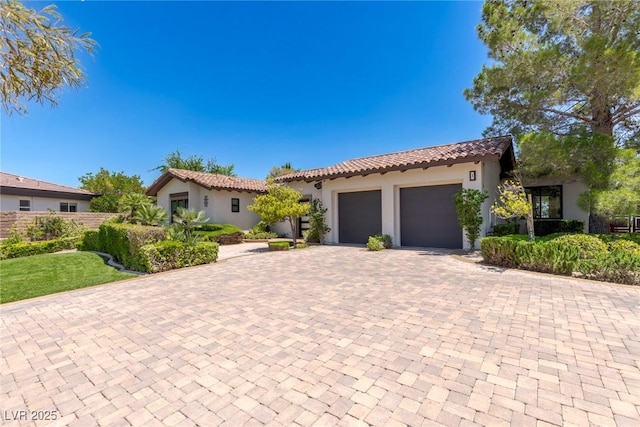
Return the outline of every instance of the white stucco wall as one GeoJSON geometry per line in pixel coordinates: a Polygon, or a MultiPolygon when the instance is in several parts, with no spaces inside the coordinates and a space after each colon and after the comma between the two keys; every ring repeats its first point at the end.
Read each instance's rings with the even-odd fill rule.
{"type": "Polygon", "coordinates": [[[525,187],[545,186],[558,185],[562,185],[562,211],[563,219],[574,220],[581,220],[585,222],[585,227],[584,232],[588,232],[589,217],[589,213],[581,209],[578,205],[578,199],[581,194],[588,190],[588,187],[581,178],[575,177],[562,179],[545,177],[524,182],[525,187]]]}
{"type": "Polygon", "coordinates": [[[90,202],[85,200],[76,200],[61,198],[34,197],[26,196],[0,195],[0,210],[5,211],[20,211],[19,206],[20,200],[29,200],[31,205],[30,211],[46,211],[50,209],[56,212],[60,212],[60,202],[73,203],[77,204],[77,212],[88,212],[90,202]]]}
{"type": "MultiPolygon", "coordinates": [[[[298,191],[304,196],[309,196],[313,199],[320,198],[321,196],[321,190],[315,188],[314,186],[315,182],[307,183],[303,181],[298,181],[287,183],[287,185],[298,191]]],[[[271,225],[271,230],[279,235],[285,236],[291,238],[291,227],[288,221],[285,220],[271,225]]]]}
{"type": "MultiPolygon", "coordinates": [[[[462,184],[462,188],[472,188],[481,190],[483,186],[483,180],[492,183],[499,178],[499,166],[496,162],[486,162],[496,164],[488,168],[483,168],[482,163],[469,163],[457,164],[450,166],[438,166],[425,169],[415,169],[402,172],[390,172],[383,175],[378,173],[362,177],[341,178],[323,181],[321,190],[315,190],[314,183],[292,182],[288,184],[305,194],[310,194],[314,197],[321,197],[324,207],[327,208],[326,221],[331,230],[326,237],[328,243],[339,243],[338,204],[338,194],[344,192],[375,190],[381,190],[382,206],[382,233],[390,235],[395,246],[401,245],[400,236],[400,188],[431,185],[462,184]],[[472,170],[476,172],[476,181],[470,181],[468,173],[472,170]],[[484,179],[486,174],[497,174],[498,178],[484,179]]],[[[488,222],[490,201],[486,201],[483,207],[483,216],[488,222]]],[[[275,229],[277,232],[290,231],[278,224],[275,229]]],[[[463,235],[464,248],[470,248],[469,243],[463,235]]],[[[486,234],[487,224],[482,229],[482,235],[486,234]]]]}
{"type": "Polygon", "coordinates": [[[189,182],[183,182],[174,178],[161,189],[157,193],[157,204],[165,209],[165,211],[170,212],[170,194],[188,192],[189,207],[198,210],[203,210],[211,223],[229,224],[233,224],[244,230],[252,228],[260,219],[259,216],[247,209],[248,205],[252,204],[256,193],[220,190],[208,190],[196,184],[189,182]],[[240,212],[231,212],[231,198],[238,198],[240,205],[240,212]],[[204,207],[204,197],[206,194],[208,198],[208,206],[204,207]]]}

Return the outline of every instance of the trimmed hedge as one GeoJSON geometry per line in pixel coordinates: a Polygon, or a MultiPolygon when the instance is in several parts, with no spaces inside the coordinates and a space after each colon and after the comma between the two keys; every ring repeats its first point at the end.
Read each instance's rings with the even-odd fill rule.
{"type": "Polygon", "coordinates": [[[225,245],[226,244],[231,244],[242,243],[244,235],[243,231],[238,227],[232,224],[203,224],[199,229],[194,232],[194,235],[201,237],[205,241],[210,241],[225,245]]]}
{"type": "Polygon", "coordinates": [[[163,241],[145,245],[140,248],[139,260],[143,271],[151,273],[166,271],[174,269],[210,263],[217,261],[219,246],[216,242],[200,242],[194,245],[189,245],[181,242],[173,241],[163,241]]]}
{"type": "Polygon", "coordinates": [[[290,246],[290,243],[286,241],[278,241],[276,242],[268,242],[268,250],[271,251],[284,251],[289,250],[290,246]]]}
{"type": "Polygon", "coordinates": [[[82,237],[77,246],[77,249],[81,251],[93,251],[104,252],[101,243],[100,237],[100,233],[99,229],[91,229],[85,231],[82,237]]]}
{"type": "Polygon", "coordinates": [[[493,227],[493,236],[503,236],[515,234],[518,234],[520,226],[520,223],[504,223],[500,224],[495,224],[493,227]]]}
{"type": "Polygon", "coordinates": [[[531,242],[513,239],[512,236],[504,237],[488,237],[481,239],[481,253],[485,262],[493,265],[566,275],[574,275],[596,280],[635,285],[640,285],[640,257],[637,253],[626,251],[609,251],[606,244],[596,235],[565,235],[552,240],[531,242]]]}
{"type": "Polygon", "coordinates": [[[23,257],[56,252],[68,249],[75,249],[80,237],[68,237],[66,238],[62,238],[42,241],[24,242],[20,242],[12,244],[2,245],[0,247],[0,259],[6,259],[23,257]]]}
{"type": "Polygon", "coordinates": [[[140,257],[140,248],[145,245],[155,243],[166,239],[166,229],[162,227],[147,226],[126,224],[105,224],[100,225],[99,232],[99,242],[98,246],[102,252],[109,253],[128,269],[139,271],[144,271],[144,265],[140,257]]]}
{"type": "Polygon", "coordinates": [[[555,233],[583,233],[584,231],[585,222],[581,220],[534,220],[534,230],[536,236],[544,236],[555,233]]]}

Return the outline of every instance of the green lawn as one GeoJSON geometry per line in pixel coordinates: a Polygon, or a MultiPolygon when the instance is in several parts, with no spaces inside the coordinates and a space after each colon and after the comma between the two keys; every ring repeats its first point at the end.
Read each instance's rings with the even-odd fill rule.
{"type": "Polygon", "coordinates": [[[4,303],[21,300],[68,290],[77,289],[134,277],[135,275],[120,272],[116,269],[105,264],[102,258],[97,254],[86,252],[74,252],[61,254],[46,254],[0,261],[0,303],[4,303]]]}

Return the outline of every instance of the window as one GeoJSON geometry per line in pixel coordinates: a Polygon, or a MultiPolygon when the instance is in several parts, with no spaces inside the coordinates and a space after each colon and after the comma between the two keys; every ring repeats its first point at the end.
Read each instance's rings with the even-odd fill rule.
{"type": "Polygon", "coordinates": [[[170,221],[173,222],[173,217],[177,212],[177,208],[180,207],[187,209],[189,208],[188,197],[188,191],[183,193],[178,193],[170,194],[170,204],[171,214],[170,221]]]}
{"type": "Polygon", "coordinates": [[[537,219],[562,219],[562,186],[543,186],[539,187],[530,187],[525,189],[527,194],[531,194],[532,198],[534,218],[537,219]]]}
{"type": "Polygon", "coordinates": [[[234,212],[240,212],[240,207],[239,198],[232,198],[231,201],[231,211],[234,212]]]}
{"type": "Polygon", "coordinates": [[[20,200],[19,203],[19,211],[30,211],[31,206],[30,205],[30,200],[20,200]]]}
{"type": "Polygon", "coordinates": [[[77,204],[75,203],[61,202],[60,205],[60,212],[77,212],[77,204]]]}

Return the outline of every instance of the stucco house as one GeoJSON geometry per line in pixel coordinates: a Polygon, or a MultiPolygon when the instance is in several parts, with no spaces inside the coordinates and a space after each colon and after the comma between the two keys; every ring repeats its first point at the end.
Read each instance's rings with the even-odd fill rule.
{"type": "Polygon", "coordinates": [[[98,195],[82,189],[70,187],[4,172],[0,172],[0,211],[43,211],[52,210],[58,212],[88,212],[90,200],[98,195]]]}
{"type": "MultiPolygon", "coordinates": [[[[325,239],[330,243],[366,243],[369,235],[380,233],[391,235],[394,246],[407,246],[457,248],[469,248],[470,244],[465,238],[458,222],[453,197],[461,188],[487,189],[490,197],[482,205],[483,224],[481,232],[482,237],[488,233],[495,221],[490,212],[490,207],[496,197],[495,190],[501,179],[514,169],[515,160],[511,136],[501,136],[349,160],[327,167],[302,171],[279,177],[277,181],[284,183],[300,191],[306,200],[319,198],[327,210],[326,221],[331,230],[325,239]]],[[[290,232],[284,223],[276,224],[276,231],[282,233],[290,232]]]]}
{"type": "Polygon", "coordinates": [[[177,169],[170,169],[165,172],[147,189],[146,194],[157,198],[157,205],[163,207],[171,216],[176,212],[177,207],[192,208],[198,211],[202,210],[210,218],[210,222],[222,224],[226,223],[233,224],[243,229],[249,229],[259,222],[260,217],[246,208],[253,203],[253,199],[256,195],[266,193],[266,181],[256,179],[236,177],[177,169]]]}

